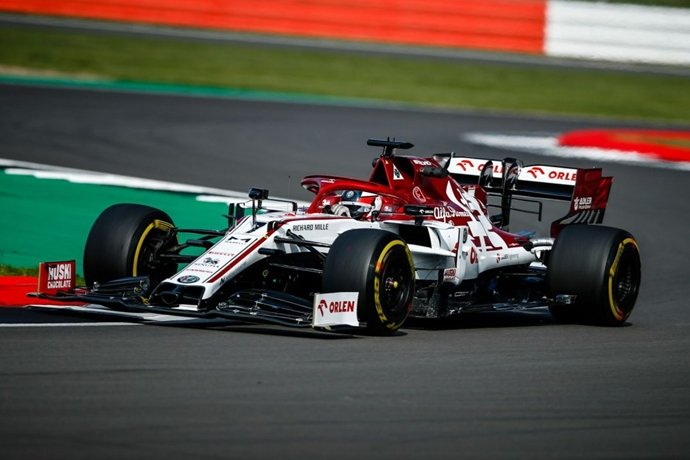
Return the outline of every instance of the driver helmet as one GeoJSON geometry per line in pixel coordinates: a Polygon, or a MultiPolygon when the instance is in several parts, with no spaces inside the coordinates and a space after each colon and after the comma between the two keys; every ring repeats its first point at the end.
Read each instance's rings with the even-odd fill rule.
{"type": "Polygon", "coordinates": [[[376,195],[356,190],[345,190],[339,195],[337,201],[329,196],[328,202],[329,208],[323,207],[331,213],[340,216],[350,217],[356,219],[362,219],[367,218],[372,210],[376,195]]]}

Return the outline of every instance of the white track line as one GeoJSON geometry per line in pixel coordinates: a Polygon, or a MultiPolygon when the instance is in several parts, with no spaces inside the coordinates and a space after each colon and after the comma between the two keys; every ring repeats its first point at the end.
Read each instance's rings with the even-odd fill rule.
{"type": "MultiPolygon", "coordinates": [[[[247,192],[243,192],[186,184],[141,178],[91,171],[8,159],[0,158],[0,168],[4,168],[5,174],[31,176],[40,179],[65,180],[71,183],[116,186],[137,189],[189,193],[197,195],[197,201],[208,202],[244,202],[248,200],[247,192]]],[[[298,206],[309,206],[307,202],[298,201],[298,206]]]]}
{"type": "Polygon", "coordinates": [[[85,170],[0,158],[0,167],[4,167],[7,174],[32,176],[41,179],[54,179],[65,180],[75,183],[119,186],[123,187],[162,191],[184,192],[192,194],[213,195],[220,195],[225,197],[246,199],[246,193],[207,187],[125,176],[85,170]]]}
{"type": "Polygon", "coordinates": [[[0,324],[0,328],[25,328],[48,327],[92,327],[115,326],[138,326],[142,325],[141,323],[127,322],[86,322],[82,323],[8,323],[0,324]]]}

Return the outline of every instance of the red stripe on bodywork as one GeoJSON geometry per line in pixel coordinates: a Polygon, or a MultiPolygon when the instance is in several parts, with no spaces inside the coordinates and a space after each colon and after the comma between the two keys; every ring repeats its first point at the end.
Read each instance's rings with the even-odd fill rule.
{"type": "Polygon", "coordinates": [[[205,281],[205,283],[212,283],[218,280],[257,248],[262,245],[267,238],[268,238],[268,234],[261,238],[260,238],[251,245],[243,250],[243,251],[229,262],[214,275],[212,277],[205,281]]]}

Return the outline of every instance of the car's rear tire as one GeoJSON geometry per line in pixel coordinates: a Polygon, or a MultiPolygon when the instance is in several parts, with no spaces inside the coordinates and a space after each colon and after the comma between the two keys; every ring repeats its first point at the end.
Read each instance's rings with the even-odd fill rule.
{"type": "Polygon", "coordinates": [[[148,275],[154,283],[173,275],[177,270],[177,264],[163,261],[157,258],[161,250],[177,243],[176,237],[169,233],[174,226],[171,218],[164,212],[152,207],[135,204],[116,204],[104,210],[95,221],[88,236],[85,247],[83,265],[85,281],[89,287],[95,282],[103,282],[121,278],[148,275]]]}
{"type": "Polygon", "coordinates": [[[391,334],[401,327],[411,310],[414,293],[415,273],[412,256],[405,242],[397,235],[390,232],[372,229],[358,229],[345,232],[337,238],[331,247],[325,262],[322,283],[322,292],[359,292],[358,311],[359,320],[365,322],[368,330],[375,334],[391,334]]]}
{"type": "Polygon", "coordinates": [[[572,225],[563,229],[557,237],[548,259],[547,284],[552,295],[575,295],[573,304],[555,304],[550,307],[550,311],[557,320],[563,322],[578,322],[612,326],[624,325],[635,305],[641,281],[641,265],[639,249],[634,237],[626,231],[610,227],[583,225],[572,225]]]}

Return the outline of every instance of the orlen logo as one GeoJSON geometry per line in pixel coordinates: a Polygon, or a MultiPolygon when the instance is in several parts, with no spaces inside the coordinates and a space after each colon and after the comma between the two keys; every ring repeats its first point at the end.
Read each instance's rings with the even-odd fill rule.
{"type": "MultiPolygon", "coordinates": [[[[501,163],[497,162],[490,161],[491,165],[491,169],[492,169],[494,174],[501,174],[503,173],[503,169],[501,163]]],[[[477,168],[477,170],[481,173],[486,163],[480,163],[477,168]]]]}
{"type": "Polygon", "coordinates": [[[548,170],[548,172],[544,171],[544,169],[538,166],[533,166],[526,170],[526,173],[531,175],[535,180],[545,175],[549,179],[553,180],[576,181],[576,173],[568,171],[559,170],[553,169],[548,170]]]}
{"type": "Polygon", "coordinates": [[[464,171],[474,168],[474,165],[472,161],[467,159],[464,159],[456,164],[456,166],[460,167],[464,171]]]}
{"type": "Polygon", "coordinates": [[[526,172],[526,173],[531,174],[535,179],[539,177],[540,175],[544,175],[545,173],[543,169],[540,167],[536,166],[529,168],[526,172]]]}
{"type": "Polygon", "coordinates": [[[355,301],[331,301],[328,305],[325,299],[321,299],[317,307],[322,317],[324,314],[324,309],[331,313],[338,313],[355,312],[355,301]]]}

